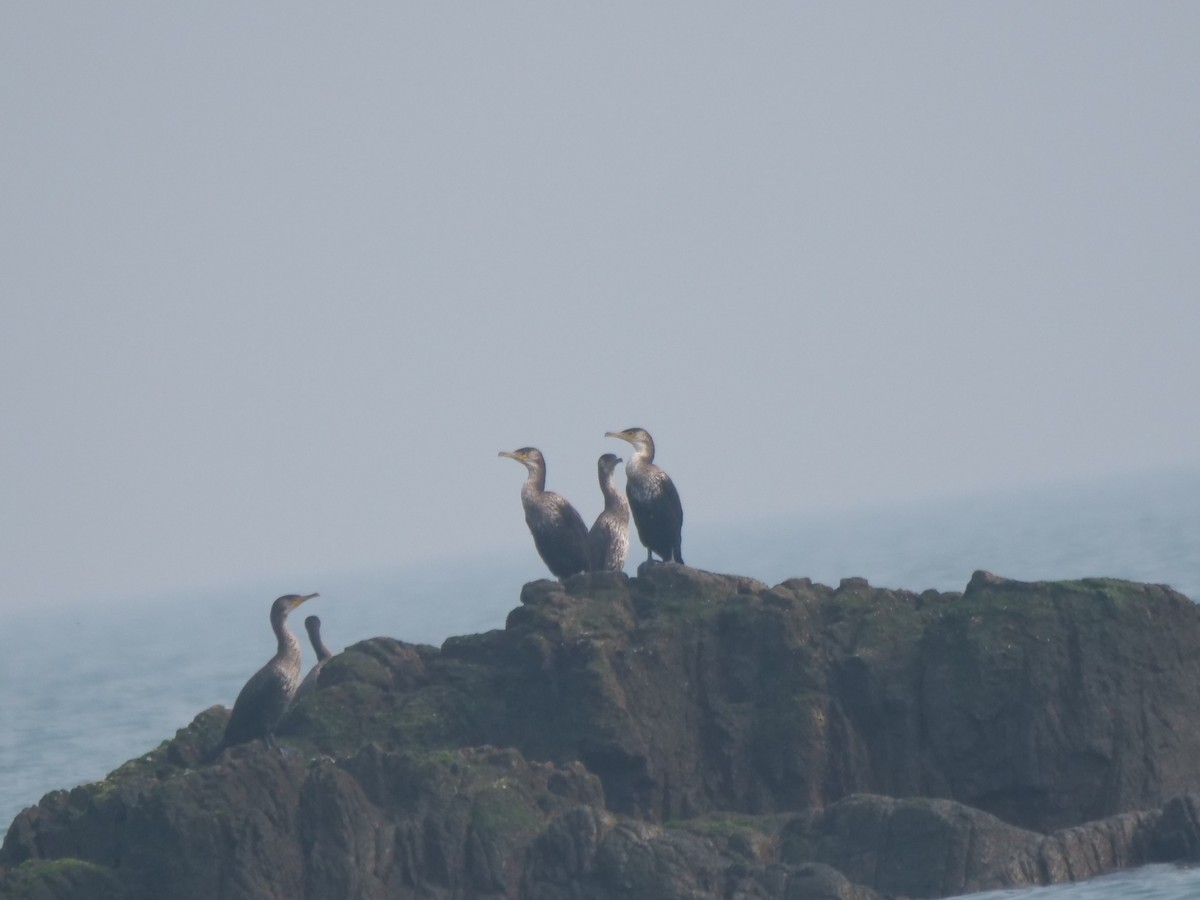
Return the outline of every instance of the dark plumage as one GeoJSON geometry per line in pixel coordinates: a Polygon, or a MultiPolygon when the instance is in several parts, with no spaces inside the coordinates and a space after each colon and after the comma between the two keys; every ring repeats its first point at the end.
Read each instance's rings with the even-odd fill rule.
{"type": "Polygon", "coordinates": [[[587,540],[587,527],[574,507],[559,494],[545,490],[546,466],[541,452],[535,448],[525,447],[512,452],[502,451],[499,456],[511,458],[523,464],[529,472],[521,490],[521,498],[526,521],[539,554],[551,572],[560,579],[588,569],[587,540]]]}
{"type": "Polygon", "coordinates": [[[627,557],[629,541],[628,528],[630,509],[625,497],[613,482],[614,467],[623,460],[613,454],[603,454],[597,464],[599,483],[606,505],[588,532],[588,548],[592,571],[622,571],[627,557]]]}
{"type": "Polygon", "coordinates": [[[299,701],[302,697],[316,689],[320,673],[327,660],[333,655],[321,638],[320,632],[321,622],[318,616],[313,615],[306,617],[304,624],[317,658],[316,662],[306,675],[296,691],[293,702],[299,701]]]}
{"type": "Polygon", "coordinates": [[[675,561],[683,565],[681,550],[681,536],[683,513],[679,495],[672,481],[665,471],[653,463],[655,452],[654,442],[649,433],[640,428],[630,428],[620,432],[607,432],[606,436],[625,440],[634,446],[635,452],[626,464],[628,501],[640,541],[648,550],[647,562],[652,561],[652,554],[657,554],[665,561],[675,561]]]}
{"type": "Polygon", "coordinates": [[[301,648],[296,636],[285,626],[286,618],[293,609],[308,600],[319,596],[315,593],[308,595],[286,595],[277,599],[271,607],[270,621],[277,640],[276,654],[247,681],[237,697],[221,743],[215,752],[259,738],[272,742],[272,731],[294,696],[300,681],[301,663],[301,648]]]}

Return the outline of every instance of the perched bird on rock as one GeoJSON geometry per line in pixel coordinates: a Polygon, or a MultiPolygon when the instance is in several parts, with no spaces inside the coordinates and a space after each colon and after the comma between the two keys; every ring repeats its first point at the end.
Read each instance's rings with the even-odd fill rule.
{"type": "Polygon", "coordinates": [[[614,454],[606,453],[600,457],[597,464],[599,483],[605,503],[604,509],[597,518],[588,533],[589,556],[592,571],[622,571],[627,557],[629,541],[628,535],[629,505],[624,495],[613,481],[614,466],[623,461],[614,454]]]}
{"type": "Polygon", "coordinates": [[[321,622],[318,616],[313,615],[306,617],[304,624],[317,658],[316,662],[306,675],[297,689],[292,703],[299,701],[302,697],[316,689],[320,673],[325,664],[332,654],[321,638],[320,630],[321,622]]]}
{"type": "Polygon", "coordinates": [[[681,555],[682,506],[676,487],[666,472],[654,463],[655,447],[651,434],[641,428],[629,428],[619,432],[607,432],[605,436],[621,439],[633,445],[635,449],[631,459],[626,463],[628,501],[640,541],[648,549],[647,562],[651,562],[655,553],[665,561],[684,562],[681,555]]]}
{"type": "Polygon", "coordinates": [[[292,700],[300,682],[301,664],[301,648],[296,636],[286,627],[286,619],[289,613],[301,604],[320,595],[315,593],[308,595],[289,594],[278,598],[272,605],[270,613],[271,626],[277,640],[276,654],[249,679],[238,694],[221,743],[214,753],[214,757],[226,748],[260,738],[266,739],[269,744],[273,744],[272,731],[292,700]]]}
{"type": "Polygon", "coordinates": [[[514,451],[502,451],[497,455],[516,460],[524,465],[529,472],[521,490],[521,498],[526,520],[538,553],[551,572],[560,580],[588,569],[588,530],[580,515],[570,503],[558,494],[545,490],[546,466],[542,453],[534,447],[524,447],[514,451]]]}

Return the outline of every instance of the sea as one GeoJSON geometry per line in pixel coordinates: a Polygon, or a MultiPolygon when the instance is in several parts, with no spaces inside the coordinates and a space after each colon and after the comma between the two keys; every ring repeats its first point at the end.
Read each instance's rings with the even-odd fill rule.
{"type": "MultiPolygon", "coordinates": [[[[0,655],[0,822],[5,823],[49,791],[100,779],[123,762],[155,748],[209,705],[231,704],[242,684],[274,650],[266,612],[280,593],[322,593],[297,612],[321,616],[325,640],[334,651],[377,634],[437,645],[449,636],[501,628],[525,581],[545,577],[531,546],[510,554],[433,561],[386,570],[325,572],[286,585],[274,580],[140,597],[75,602],[60,608],[6,613],[3,651],[0,655]]],[[[734,525],[688,520],[683,539],[687,563],[706,570],[752,576],[771,585],[798,575],[831,585],[855,575],[883,587],[961,591],[978,568],[1021,581],[1107,576],[1169,585],[1200,600],[1200,466],[1010,489],[946,499],[789,516],[734,525]]],[[[1046,900],[1200,899],[1200,869],[1158,865],[1106,875],[1083,883],[975,894],[977,900],[1007,898],[1046,900]]],[[[641,557],[631,552],[630,572],[641,557]]]]}

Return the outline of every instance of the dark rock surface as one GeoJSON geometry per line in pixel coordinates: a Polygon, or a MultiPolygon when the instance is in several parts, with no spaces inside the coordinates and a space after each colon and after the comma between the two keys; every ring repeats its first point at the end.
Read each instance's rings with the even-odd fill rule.
{"type": "Polygon", "coordinates": [[[849,578],[836,589],[796,579],[774,586],[663,563],[632,579],[615,572],[527,584],[503,631],[448,639],[440,649],[381,638],[361,642],[328,662],[317,691],[294,708],[279,730],[283,752],[256,743],[228,750],[211,766],[201,762],[219,739],[227,711],[208,709],[171,741],[97,783],[51,794],[16,818],[0,851],[0,898],[312,898],[790,898],[934,897],[987,888],[1078,879],[1122,866],[1200,856],[1196,791],[1200,777],[1200,726],[1193,697],[1200,678],[1200,612],[1169,588],[1100,579],[1026,585],[977,572],[963,594],[882,590],[849,578]]]}
{"type": "Polygon", "coordinates": [[[811,810],[794,818],[782,829],[780,858],[784,861],[814,860],[827,864],[859,884],[868,885],[889,896],[938,897],[1024,885],[1056,883],[1084,879],[1119,868],[1149,863],[1148,849],[1153,829],[1160,817],[1158,812],[1129,812],[1047,835],[1015,827],[979,810],[949,800],[897,799],[873,795],[854,795],[821,810],[811,810]]]}

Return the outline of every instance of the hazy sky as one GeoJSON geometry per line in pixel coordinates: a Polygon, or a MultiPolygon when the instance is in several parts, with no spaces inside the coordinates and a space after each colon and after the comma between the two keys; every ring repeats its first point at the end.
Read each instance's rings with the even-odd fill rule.
{"type": "Polygon", "coordinates": [[[1200,5],[1111,3],[674,3],[176,4],[7,3],[0,6],[0,395],[4,606],[95,600],[279,576],[279,591],[313,590],[310,573],[513,550],[538,565],[518,505],[522,468],[496,452],[532,443],[548,456],[549,486],[569,496],[589,522],[600,509],[595,457],[629,449],[603,433],[638,424],[653,432],[692,523],[721,523],[1200,461],[1200,5]]]}

